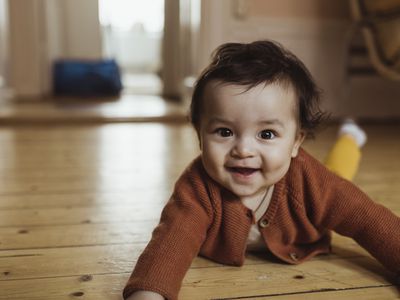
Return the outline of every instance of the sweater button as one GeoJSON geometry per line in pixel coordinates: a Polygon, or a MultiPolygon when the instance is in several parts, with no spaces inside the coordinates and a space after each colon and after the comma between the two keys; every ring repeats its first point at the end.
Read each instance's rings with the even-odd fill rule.
{"type": "Polygon", "coordinates": [[[263,228],[267,228],[265,227],[269,226],[269,221],[266,219],[262,219],[259,223],[260,227],[263,228]]]}
{"type": "Polygon", "coordinates": [[[297,253],[293,252],[291,253],[289,253],[290,258],[294,261],[298,261],[299,258],[297,253]]]}
{"type": "Polygon", "coordinates": [[[251,209],[247,210],[246,214],[248,218],[253,219],[253,214],[251,210],[249,210],[251,209]]]}

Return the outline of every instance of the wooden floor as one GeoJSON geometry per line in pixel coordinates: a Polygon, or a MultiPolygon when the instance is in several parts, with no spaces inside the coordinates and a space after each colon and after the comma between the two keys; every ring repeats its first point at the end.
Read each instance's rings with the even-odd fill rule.
{"type": "Polygon", "coordinates": [[[186,114],[188,104],[182,105],[172,100],[167,100],[161,96],[144,94],[132,94],[125,92],[120,95],[113,98],[92,98],[50,97],[47,99],[16,100],[11,98],[2,97],[0,88],[0,125],[7,124],[19,125],[24,124],[59,124],[63,123],[80,124],[132,122],[152,122],[156,121],[171,122],[179,122],[186,121],[186,114]]]}
{"type": "MultiPolygon", "coordinates": [[[[52,299],[121,299],[121,292],[138,256],[145,246],[176,178],[187,164],[199,152],[196,136],[189,126],[181,124],[138,123],[66,126],[59,125],[43,126],[0,126],[0,299],[52,299]]],[[[179,299],[400,299],[400,291],[391,284],[392,275],[351,240],[335,235],[332,255],[319,257],[298,266],[283,265],[269,257],[249,256],[242,268],[222,266],[201,258],[196,258],[184,281],[179,299]]],[[[400,125],[366,125],[369,138],[356,183],[377,201],[384,204],[400,215],[400,125]]],[[[328,128],[313,142],[309,142],[304,146],[317,157],[322,159],[334,138],[335,128],[328,128]]]]}

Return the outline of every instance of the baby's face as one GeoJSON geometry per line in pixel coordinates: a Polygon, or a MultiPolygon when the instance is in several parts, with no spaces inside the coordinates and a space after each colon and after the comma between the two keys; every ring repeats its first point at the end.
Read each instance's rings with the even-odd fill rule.
{"type": "Polygon", "coordinates": [[[247,87],[217,82],[209,82],[204,92],[199,132],[203,163],[208,175],[224,187],[240,197],[251,197],[262,193],[270,186],[278,182],[286,173],[290,165],[291,158],[296,156],[303,137],[299,132],[295,114],[296,96],[292,88],[282,86],[278,84],[259,85],[246,91],[247,87]]]}

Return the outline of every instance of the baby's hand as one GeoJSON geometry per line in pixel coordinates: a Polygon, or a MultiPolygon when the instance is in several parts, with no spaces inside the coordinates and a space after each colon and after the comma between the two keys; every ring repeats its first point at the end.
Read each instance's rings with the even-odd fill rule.
{"type": "Polygon", "coordinates": [[[128,298],[125,300],[165,300],[163,296],[157,293],[149,291],[138,291],[134,293],[128,298]]]}

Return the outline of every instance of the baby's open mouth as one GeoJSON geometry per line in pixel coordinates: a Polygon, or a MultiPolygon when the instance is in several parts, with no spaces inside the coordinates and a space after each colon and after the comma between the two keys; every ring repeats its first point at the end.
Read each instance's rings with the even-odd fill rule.
{"type": "Polygon", "coordinates": [[[229,167],[227,168],[230,172],[235,173],[246,176],[248,176],[260,170],[259,168],[255,168],[239,167],[229,167]]]}

